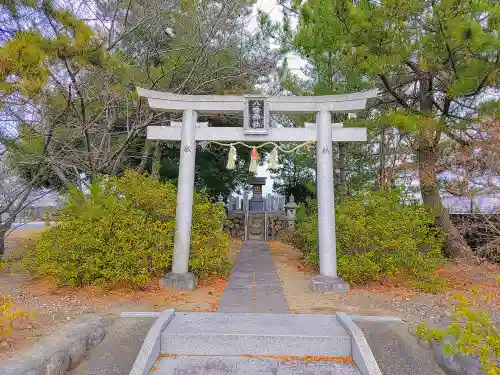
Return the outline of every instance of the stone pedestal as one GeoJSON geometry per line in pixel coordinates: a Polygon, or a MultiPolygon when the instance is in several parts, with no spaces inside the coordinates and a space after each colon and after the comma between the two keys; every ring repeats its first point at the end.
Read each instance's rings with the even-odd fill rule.
{"type": "Polygon", "coordinates": [[[165,275],[160,281],[160,285],[168,287],[172,289],[185,290],[192,290],[196,289],[197,284],[198,280],[196,275],[190,272],[184,273],[174,273],[172,272],[165,275]]]}
{"type": "Polygon", "coordinates": [[[312,277],[312,290],[315,292],[349,292],[349,284],[345,282],[342,278],[338,277],[334,277],[324,276],[319,275],[312,277]]]}
{"type": "Polygon", "coordinates": [[[259,213],[264,211],[264,200],[262,199],[255,199],[253,198],[249,200],[249,207],[248,211],[251,212],[259,212],[259,213]]]}

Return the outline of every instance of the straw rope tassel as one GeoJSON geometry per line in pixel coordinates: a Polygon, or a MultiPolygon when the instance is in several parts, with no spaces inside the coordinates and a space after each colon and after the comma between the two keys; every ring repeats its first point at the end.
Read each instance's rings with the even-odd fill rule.
{"type": "Polygon", "coordinates": [[[228,155],[227,170],[234,170],[236,166],[236,164],[237,156],[236,149],[231,143],[230,148],[228,155]]]}
{"type": "Polygon", "coordinates": [[[249,171],[255,174],[257,172],[258,164],[258,159],[259,157],[256,148],[253,148],[250,154],[251,159],[250,162],[249,171]]]}
{"type": "Polygon", "coordinates": [[[279,165],[278,156],[278,147],[275,146],[271,152],[269,157],[268,168],[270,170],[276,170],[281,168],[281,165],[279,165]]]}

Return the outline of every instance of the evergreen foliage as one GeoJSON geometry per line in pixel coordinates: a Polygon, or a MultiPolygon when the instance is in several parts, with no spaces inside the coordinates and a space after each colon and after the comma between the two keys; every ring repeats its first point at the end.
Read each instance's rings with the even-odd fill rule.
{"type": "Polygon", "coordinates": [[[426,323],[421,323],[418,327],[416,333],[418,337],[430,342],[436,342],[443,345],[442,348],[445,355],[452,356],[460,355],[478,357],[485,375],[500,375],[500,333],[498,325],[494,323],[491,314],[485,309],[481,307],[481,303],[489,298],[486,296],[482,296],[479,290],[473,290],[473,299],[468,299],[463,295],[459,295],[455,296],[456,303],[452,311],[451,322],[445,329],[431,328],[426,323]]]}
{"type": "MultiPolygon", "coordinates": [[[[440,173],[443,167],[441,162],[446,156],[445,145],[451,142],[465,148],[472,143],[482,116],[481,105],[491,93],[497,93],[500,74],[500,6],[498,2],[483,0],[456,1],[410,0],[382,1],[311,0],[306,2],[292,1],[290,9],[298,15],[299,21],[297,31],[290,27],[290,23],[284,22],[285,33],[292,46],[311,61],[323,61],[328,57],[333,59],[335,70],[330,71],[323,83],[333,81],[358,83],[383,89],[377,109],[368,120],[379,127],[395,127],[404,132],[413,152],[412,162],[418,171],[421,195],[428,210],[434,214],[437,222],[446,235],[446,251],[450,256],[470,258],[471,252],[463,237],[454,226],[440,199],[440,173]]],[[[325,64],[313,65],[318,75],[325,71],[325,64]]],[[[499,102],[493,99],[497,108],[499,102]]]]}
{"type": "Polygon", "coordinates": [[[8,336],[13,332],[13,323],[17,321],[29,319],[30,314],[24,310],[15,308],[13,301],[11,297],[0,294],[0,339],[6,338],[8,336]]]}
{"type": "MultiPolygon", "coordinates": [[[[363,283],[404,272],[412,274],[416,280],[430,280],[431,272],[442,262],[441,251],[443,243],[443,236],[441,231],[433,226],[433,217],[420,205],[403,203],[402,196],[398,191],[384,192],[369,191],[359,193],[355,196],[347,198],[336,206],[336,221],[338,274],[350,283],[363,283]]],[[[316,266],[319,266],[317,208],[315,201],[311,200],[298,212],[299,221],[295,231],[294,244],[304,252],[305,261],[316,266]]]]}
{"type": "MultiPolygon", "coordinates": [[[[127,171],[124,176],[100,180],[90,185],[88,195],[73,187],[68,194],[68,203],[58,212],[55,225],[47,229],[28,251],[21,262],[33,273],[52,277],[60,284],[74,286],[93,284],[125,283],[135,285],[146,284],[152,276],[162,276],[170,267],[172,258],[175,227],[175,217],[176,187],[170,183],[162,183],[150,177],[146,177],[135,172],[127,171]]],[[[223,207],[214,203],[201,191],[195,195],[191,236],[190,270],[203,277],[226,273],[231,265],[227,257],[228,245],[228,235],[222,232],[222,221],[225,216],[223,207]]]]}

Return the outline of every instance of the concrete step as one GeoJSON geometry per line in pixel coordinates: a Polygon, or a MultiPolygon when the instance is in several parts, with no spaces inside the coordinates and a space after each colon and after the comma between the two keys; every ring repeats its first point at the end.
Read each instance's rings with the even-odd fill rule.
{"type": "Polygon", "coordinates": [[[334,315],[289,314],[213,313],[188,313],[176,312],[175,317],[161,334],[160,353],[178,355],[224,356],[253,355],[280,356],[315,356],[338,357],[351,357],[351,338],[344,328],[338,323],[334,315]]]}
{"type": "Polygon", "coordinates": [[[269,358],[249,358],[234,356],[179,356],[174,358],[170,357],[161,357],[159,361],[155,365],[149,375],[177,375],[181,374],[200,375],[275,375],[290,375],[294,374],[321,375],[362,375],[354,364],[329,362],[325,361],[311,362],[306,362],[294,360],[288,360],[269,358]]]}

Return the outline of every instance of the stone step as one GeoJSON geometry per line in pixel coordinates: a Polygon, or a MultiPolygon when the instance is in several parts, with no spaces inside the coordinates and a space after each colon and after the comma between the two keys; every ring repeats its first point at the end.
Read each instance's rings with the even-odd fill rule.
{"type": "Polygon", "coordinates": [[[249,226],[248,229],[248,233],[257,234],[264,233],[265,229],[265,227],[263,226],[249,226]]]}
{"type": "Polygon", "coordinates": [[[263,229],[264,228],[263,223],[252,223],[248,225],[250,226],[248,227],[253,228],[259,229],[261,228],[263,229]]]}
{"type": "Polygon", "coordinates": [[[161,357],[154,367],[154,371],[150,371],[150,375],[177,375],[181,374],[200,375],[216,374],[221,375],[287,375],[297,374],[318,375],[362,375],[354,364],[330,362],[329,361],[305,362],[298,360],[291,360],[271,358],[253,358],[237,356],[177,356],[175,357],[161,357]]]}
{"type": "Polygon", "coordinates": [[[210,313],[188,313],[176,312],[175,317],[162,333],[160,349],[162,354],[175,355],[227,356],[250,355],[281,356],[315,356],[338,357],[351,357],[351,338],[346,331],[338,322],[335,315],[230,313],[226,314],[210,313]]]}
{"type": "Polygon", "coordinates": [[[255,218],[260,219],[264,219],[265,215],[261,214],[249,214],[249,219],[253,219],[255,218]]]}
{"type": "Polygon", "coordinates": [[[249,234],[248,237],[249,240],[263,240],[263,233],[261,234],[249,234]]]}

